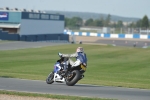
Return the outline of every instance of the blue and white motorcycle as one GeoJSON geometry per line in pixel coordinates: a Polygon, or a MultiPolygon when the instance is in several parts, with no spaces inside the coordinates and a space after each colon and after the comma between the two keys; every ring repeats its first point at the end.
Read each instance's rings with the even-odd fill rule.
{"type": "MultiPolygon", "coordinates": [[[[67,67],[69,67],[65,70],[67,71],[60,70],[59,72],[58,69],[59,69],[57,65],[56,67],[56,63],[54,66],[54,70],[50,73],[46,79],[46,83],[49,84],[51,84],[55,82],[60,83],[66,83],[66,85],[70,86],[74,86],[78,81],[84,77],[83,73],[86,71],[86,67],[85,65],[81,63],[79,66],[73,67],[69,64],[67,67]]],[[[65,60],[64,63],[65,65],[65,60]]],[[[68,59],[67,57],[66,59],[68,59]]]]}

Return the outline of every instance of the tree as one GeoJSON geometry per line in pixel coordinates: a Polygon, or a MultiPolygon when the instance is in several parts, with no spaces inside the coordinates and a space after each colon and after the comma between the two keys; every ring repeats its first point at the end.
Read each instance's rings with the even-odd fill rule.
{"type": "Polygon", "coordinates": [[[134,28],[136,26],[133,21],[130,25],[129,23],[129,26],[130,28],[134,28]]]}
{"type": "Polygon", "coordinates": [[[91,18],[87,20],[86,19],[85,26],[93,26],[93,24],[94,20],[91,18]]]}
{"type": "Polygon", "coordinates": [[[142,20],[141,19],[136,22],[136,27],[140,28],[141,26],[142,20]]]}
{"type": "Polygon", "coordinates": [[[68,23],[69,26],[73,28],[78,28],[82,25],[83,21],[80,17],[74,17],[70,19],[68,23]]]}
{"type": "Polygon", "coordinates": [[[69,18],[65,18],[65,27],[69,26],[69,23],[70,19],[69,18]]]}
{"type": "Polygon", "coordinates": [[[110,27],[117,28],[117,24],[115,23],[114,23],[110,25],[112,26],[110,27]]]}
{"type": "Polygon", "coordinates": [[[97,19],[98,20],[94,20],[93,25],[95,26],[102,27],[103,25],[102,21],[97,19]]]}
{"type": "Polygon", "coordinates": [[[101,23],[102,23],[102,27],[106,26],[104,25],[105,23],[105,19],[104,21],[103,15],[100,19],[101,23]]]}
{"type": "Polygon", "coordinates": [[[145,15],[142,20],[142,24],[141,25],[142,27],[147,29],[149,26],[149,21],[147,16],[145,15]]]}
{"type": "Polygon", "coordinates": [[[109,27],[111,18],[111,15],[109,13],[105,21],[105,26],[108,27],[109,27]]]}
{"type": "Polygon", "coordinates": [[[117,27],[120,27],[118,28],[123,27],[123,23],[120,19],[117,24],[117,27]]]}

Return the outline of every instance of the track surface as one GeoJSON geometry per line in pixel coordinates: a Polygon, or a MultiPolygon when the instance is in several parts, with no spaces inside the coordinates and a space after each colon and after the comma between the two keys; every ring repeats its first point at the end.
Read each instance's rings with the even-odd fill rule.
{"type": "Polygon", "coordinates": [[[60,42],[56,43],[58,42],[53,43],[55,42],[27,42],[17,41],[15,42],[0,42],[0,50],[14,50],[19,49],[34,48],[38,48],[48,46],[61,45],[65,44],[69,44],[70,43],[65,43],[61,42],[63,43],[60,42]]]}
{"type": "Polygon", "coordinates": [[[62,83],[46,84],[46,82],[42,81],[26,80],[22,79],[4,78],[0,78],[0,89],[3,90],[15,91],[28,92],[38,93],[55,94],[63,95],[80,96],[90,97],[105,98],[112,98],[122,100],[150,100],[150,90],[134,89],[125,88],[117,87],[109,87],[101,86],[85,85],[77,84],[74,86],[67,86],[66,84],[62,83]]]}
{"type": "MultiPolygon", "coordinates": [[[[0,42],[0,50],[14,50],[19,49],[34,48],[38,48],[48,46],[60,45],[67,44],[71,44],[69,43],[65,43],[61,42],[55,43],[57,42],[53,43],[55,42],[25,42],[19,41],[17,42],[0,42]]],[[[138,39],[134,40],[129,39],[131,40],[127,40],[123,39],[125,40],[113,39],[99,39],[93,42],[90,43],[94,43],[107,44],[108,44],[116,46],[124,46],[133,47],[134,44],[136,44],[136,47],[143,48],[145,46],[150,46],[150,40],[142,40],[138,39]]],[[[85,43],[84,41],[83,43],[85,43]]],[[[88,43],[87,41],[86,43],[88,43]]]]}
{"type": "Polygon", "coordinates": [[[101,39],[96,41],[98,43],[111,44],[117,46],[123,46],[134,47],[132,46],[136,45],[136,47],[143,48],[145,46],[150,46],[150,41],[142,40],[144,41],[138,40],[118,40],[104,39],[106,40],[102,39],[104,40],[101,39]]]}

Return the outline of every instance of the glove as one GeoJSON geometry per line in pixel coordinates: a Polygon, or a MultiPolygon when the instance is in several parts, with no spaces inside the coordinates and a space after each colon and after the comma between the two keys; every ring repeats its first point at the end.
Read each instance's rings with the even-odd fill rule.
{"type": "Polygon", "coordinates": [[[57,54],[61,57],[62,57],[62,54],[60,53],[57,54]]]}

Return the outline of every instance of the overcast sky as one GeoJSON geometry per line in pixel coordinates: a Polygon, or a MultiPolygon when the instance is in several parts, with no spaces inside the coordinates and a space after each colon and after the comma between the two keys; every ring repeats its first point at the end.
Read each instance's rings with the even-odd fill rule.
{"type": "Polygon", "coordinates": [[[150,0],[0,0],[0,8],[6,7],[13,8],[17,8],[21,9],[25,8],[26,9],[43,10],[50,10],[67,11],[83,12],[87,12],[102,13],[107,14],[116,15],[124,17],[130,17],[143,18],[144,15],[147,15],[149,19],[150,17],[150,0]]]}

